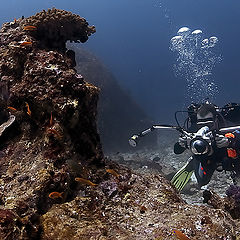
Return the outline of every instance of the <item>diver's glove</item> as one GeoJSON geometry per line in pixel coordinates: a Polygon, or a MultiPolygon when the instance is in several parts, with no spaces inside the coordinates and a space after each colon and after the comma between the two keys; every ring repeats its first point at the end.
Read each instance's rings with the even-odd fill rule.
{"type": "Polygon", "coordinates": [[[215,142],[216,140],[216,145],[218,148],[222,148],[230,146],[229,145],[229,139],[223,135],[217,134],[216,133],[215,142]]]}
{"type": "Polygon", "coordinates": [[[187,146],[187,141],[186,137],[179,137],[178,144],[182,147],[186,148],[187,146]]]}
{"type": "Polygon", "coordinates": [[[174,153],[176,154],[180,154],[184,152],[186,150],[187,146],[187,139],[185,137],[181,136],[180,136],[177,143],[175,143],[174,148],[174,153]]]}

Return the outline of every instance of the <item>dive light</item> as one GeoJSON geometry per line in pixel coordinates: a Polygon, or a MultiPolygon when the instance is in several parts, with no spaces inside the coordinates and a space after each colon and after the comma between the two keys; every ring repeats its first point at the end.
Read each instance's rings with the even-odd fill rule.
{"type": "Polygon", "coordinates": [[[134,135],[129,139],[129,143],[132,147],[136,147],[137,146],[137,142],[139,137],[138,135],[134,135]]]}

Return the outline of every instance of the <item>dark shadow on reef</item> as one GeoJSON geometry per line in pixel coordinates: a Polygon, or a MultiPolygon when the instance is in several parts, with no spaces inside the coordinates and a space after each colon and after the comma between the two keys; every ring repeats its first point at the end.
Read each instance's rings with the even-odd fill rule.
{"type": "Polygon", "coordinates": [[[194,206],[186,204],[167,179],[160,174],[156,175],[152,174],[147,175],[134,173],[128,168],[104,158],[96,123],[99,88],[87,82],[75,69],[74,53],[66,49],[66,41],[85,42],[91,34],[95,32],[95,28],[89,26],[86,20],[70,12],[54,9],[45,11],[25,19],[19,19],[3,25],[0,31],[0,92],[1,96],[0,107],[0,240],[41,239],[45,240],[58,239],[68,240],[77,239],[85,240],[94,239],[175,239],[171,232],[173,228],[183,232],[191,239],[235,239],[239,234],[236,224],[229,214],[219,209],[212,209],[206,206],[194,206]],[[204,221],[210,217],[211,221],[204,221]]]}
{"type": "MultiPolygon", "coordinates": [[[[128,143],[129,137],[133,134],[147,128],[153,124],[152,120],[148,117],[141,108],[123,89],[117,82],[115,78],[97,57],[80,47],[75,45],[68,46],[75,51],[76,55],[77,71],[82,74],[89,82],[100,88],[98,111],[98,127],[103,147],[105,153],[122,151],[125,152],[133,150],[128,143]]],[[[157,148],[157,138],[156,134],[152,134],[148,139],[143,140],[141,148],[157,148]]]]}

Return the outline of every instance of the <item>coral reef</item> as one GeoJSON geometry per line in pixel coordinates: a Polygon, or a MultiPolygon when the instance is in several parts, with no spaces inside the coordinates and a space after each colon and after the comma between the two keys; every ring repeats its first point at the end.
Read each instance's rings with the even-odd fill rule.
{"type": "Polygon", "coordinates": [[[35,37],[38,42],[42,48],[50,48],[65,49],[66,45],[65,45],[68,40],[72,42],[81,42],[83,43],[87,41],[89,36],[96,31],[94,26],[88,26],[88,22],[83,18],[78,15],[72,13],[67,11],[53,8],[52,9],[44,10],[31,17],[22,20],[20,25],[21,27],[28,26],[35,26],[37,31],[30,31],[30,34],[35,37]]]}
{"type": "Polygon", "coordinates": [[[215,192],[211,191],[208,190],[204,191],[203,198],[204,196],[204,202],[205,202],[217,209],[221,209],[227,212],[231,215],[233,219],[240,219],[240,186],[234,185],[230,185],[230,186],[226,191],[226,197],[222,197],[218,196],[215,192]]]}
{"type": "Polygon", "coordinates": [[[240,186],[234,185],[230,185],[230,187],[226,190],[226,194],[228,197],[232,197],[238,205],[239,203],[240,205],[240,186]]]}
{"type": "Polygon", "coordinates": [[[206,206],[195,206],[186,204],[170,185],[164,177],[151,175],[146,175],[140,176],[136,174],[130,174],[123,170],[119,173],[121,177],[120,182],[112,177],[108,178],[96,188],[87,188],[82,194],[71,201],[60,205],[55,205],[45,214],[41,218],[42,225],[44,230],[42,235],[43,239],[80,239],[84,240],[91,239],[177,239],[172,233],[172,229],[177,229],[185,234],[191,239],[235,239],[236,235],[235,231],[236,227],[234,222],[231,217],[220,209],[212,209],[206,206]],[[64,229],[60,233],[59,229],[64,229]],[[111,189],[111,195],[109,189],[111,189]]]}
{"type": "Polygon", "coordinates": [[[235,219],[240,219],[240,186],[234,185],[230,185],[230,186],[226,191],[226,196],[227,194],[226,202],[229,204],[225,204],[225,209],[230,213],[234,220],[235,219]]]}
{"type": "Polygon", "coordinates": [[[79,176],[89,177],[95,173],[90,171],[96,171],[96,166],[105,165],[99,137],[96,126],[97,105],[99,89],[84,81],[83,77],[79,75],[73,67],[73,54],[66,54],[64,48],[66,40],[86,39],[92,30],[84,19],[65,11],[53,9],[46,12],[47,19],[41,22],[41,17],[44,11],[26,19],[19,19],[11,23],[5,23],[1,29],[0,62],[1,93],[0,128],[3,133],[0,137],[0,146],[1,150],[0,159],[0,185],[1,189],[0,200],[2,207],[2,218],[0,232],[1,240],[11,229],[11,224],[18,224],[13,228],[18,229],[12,239],[32,238],[39,234],[39,216],[50,208],[56,202],[48,196],[53,191],[64,192],[63,201],[73,198],[75,184],[74,177],[79,176]],[[59,36],[55,36],[62,25],[64,29],[59,36]],[[68,22],[71,17],[72,28],[63,24],[68,22]],[[50,41],[60,43],[49,46],[45,44],[50,41]],[[59,13],[54,21],[51,16],[54,12],[59,13]],[[29,25],[27,29],[34,29],[34,32],[23,29],[25,25],[29,25]],[[56,31],[55,35],[47,32],[47,27],[49,31],[56,31]],[[93,170],[87,169],[91,165],[95,165],[93,170]],[[10,209],[16,217],[11,218],[10,209]],[[40,31],[45,31],[47,35],[43,36],[40,31]],[[77,172],[72,165],[78,165],[77,172]],[[30,42],[33,44],[21,44],[25,42],[30,42]],[[7,227],[5,221],[11,222],[7,227]],[[57,28],[51,22],[55,21],[57,28]],[[35,28],[28,24],[34,24],[35,28]]]}
{"type": "Polygon", "coordinates": [[[2,32],[1,43],[6,45],[6,41],[11,42],[11,47],[18,43],[22,46],[34,46],[39,48],[50,49],[59,49],[66,50],[66,41],[77,42],[81,42],[83,43],[87,41],[89,36],[96,31],[94,26],[89,26],[87,21],[83,18],[78,15],[72,13],[67,11],[53,8],[46,11],[44,10],[30,17],[26,18],[19,19],[13,22],[3,24],[2,28],[2,32]],[[15,31],[18,31],[18,34],[15,34],[15,31]]]}
{"type": "MultiPolygon", "coordinates": [[[[227,192],[227,196],[225,197],[221,197],[213,191],[205,190],[203,194],[204,202],[207,203],[216,209],[220,209],[230,214],[233,219],[238,220],[240,219],[240,206],[238,197],[234,197],[236,196],[232,193],[236,192],[236,188],[240,189],[239,188],[238,186],[233,186],[233,185],[225,192],[227,192]]],[[[240,228],[240,222],[238,221],[236,223],[240,228]]]]}
{"type": "MultiPolygon", "coordinates": [[[[129,169],[105,158],[103,154],[96,124],[97,106],[99,89],[86,81],[74,68],[74,54],[65,52],[65,43],[67,36],[58,39],[59,27],[65,21],[64,30],[72,14],[64,11],[53,9],[34,16],[26,19],[19,19],[11,23],[4,24],[0,32],[0,76],[1,80],[0,89],[0,128],[2,132],[0,140],[0,239],[106,239],[175,239],[171,232],[172,228],[181,231],[191,239],[235,239],[239,233],[235,224],[230,215],[219,209],[212,209],[206,206],[195,206],[186,204],[164,176],[152,174],[147,175],[134,173],[129,169]],[[45,23],[53,20],[49,17],[53,12],[60,13],[56,22],[56,32],[47,32],[45,23]],[[47,22],[35,20],[40,18],[43,13],[47,22]],[[56,39],[57,42],[48,44],[56,39]],[[41,32],[45,29],[45,35],[41,32]]],[[[68,38],[74,41],[78,38],[84,42],[93,29],[87,27],[86,22],[73,14],[73,23],[77,19],[84,24],[81,31],[74,25],[74,30],[70,31],[68,38]],[[75,30],[83,37],[76,35],[75,30]]],[[[50,28],[55,26],[46,25],[50,28]]]]}

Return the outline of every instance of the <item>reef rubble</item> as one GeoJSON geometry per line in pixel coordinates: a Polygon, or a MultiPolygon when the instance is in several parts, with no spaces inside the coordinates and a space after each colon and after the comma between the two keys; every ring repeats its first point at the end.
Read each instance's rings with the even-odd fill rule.
{"type": "Polygon", "coordinates": [[[96,124],[97,108],[99,89],[85,80],[75,69],[74,53],[66,50],[66,41],[85,41],[95,30],[82,18],[65,10],[51,9],[25,19],[18,19],[3,25],[0,31],[0,133],[0,207],[0,239],[44,239],[48,240],[53,239],[144,239],[176,239],[172,232],[172,228],[181,231],[191,239],[237,239],[239,232],[236,223],[229,214],[221,209],[214,209],[207,206],[196,206],[187,204],[162,174],[140,174],[105,157],[104,156],[96,124]]]}

